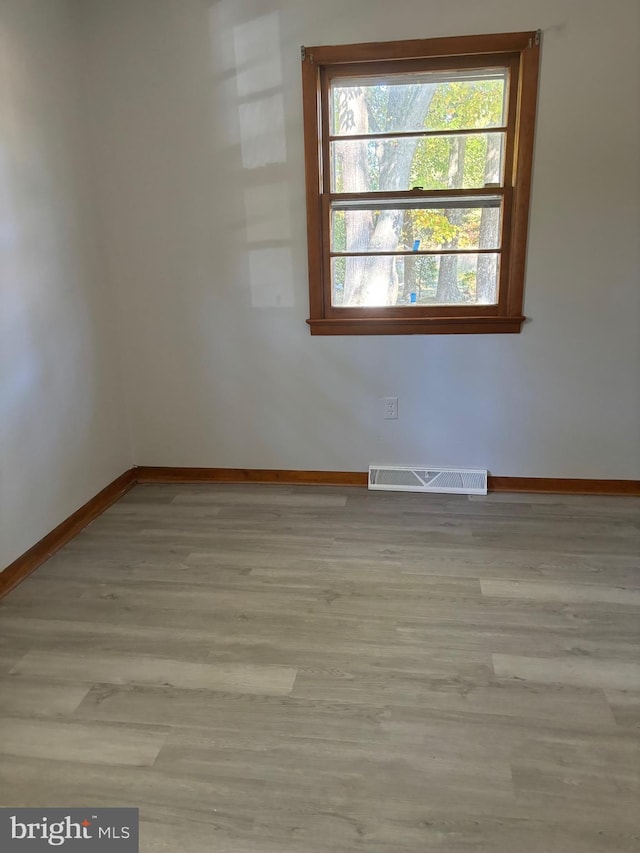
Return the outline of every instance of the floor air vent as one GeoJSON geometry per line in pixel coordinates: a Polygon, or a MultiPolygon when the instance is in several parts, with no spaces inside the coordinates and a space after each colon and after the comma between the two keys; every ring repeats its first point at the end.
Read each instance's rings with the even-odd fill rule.
{"type": "Polygon", "coordinates": [[[368,487],[373,490],[390,490],[458,494],[472,494],[487,495],[487,470],[478,469],[436,468],[423,468],[375,465],[369,467],[369,476],[368,487]]]}

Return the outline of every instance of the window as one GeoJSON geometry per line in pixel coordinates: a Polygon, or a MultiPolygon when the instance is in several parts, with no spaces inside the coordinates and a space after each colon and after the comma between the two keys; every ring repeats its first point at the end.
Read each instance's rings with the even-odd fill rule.
{"type": "Polygon", "coordinates": [[[396,42],[302,48],[311,334],[514,333],[521,325],[539,53],[539,33],[531,32],[396,42]]]}

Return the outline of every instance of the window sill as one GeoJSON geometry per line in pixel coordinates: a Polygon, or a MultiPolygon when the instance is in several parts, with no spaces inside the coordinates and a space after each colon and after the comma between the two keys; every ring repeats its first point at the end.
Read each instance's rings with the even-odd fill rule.
{"type": "Polygon", "coordinates": [[[332,318],[322,319],[307,319],[311,335],[403,335],[426,334],[508,334],[520,333],[525,317],[521,316],[513,317],[482,316],[480,317],[437,317],[405,318],[374,318],[370,317],[337,319],[332,318]]]}

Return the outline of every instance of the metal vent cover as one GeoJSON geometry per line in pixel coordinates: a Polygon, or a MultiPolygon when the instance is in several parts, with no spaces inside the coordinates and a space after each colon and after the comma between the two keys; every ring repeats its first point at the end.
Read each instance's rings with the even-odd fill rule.
{"type": "Polygon", "coordinates": [[[400,491],[487,495],[487,470],[479,469],[446,468],[434,467],[413,467],[373,465],[369,468],[368,488],[372,490],[396,490],[400,491]]]}

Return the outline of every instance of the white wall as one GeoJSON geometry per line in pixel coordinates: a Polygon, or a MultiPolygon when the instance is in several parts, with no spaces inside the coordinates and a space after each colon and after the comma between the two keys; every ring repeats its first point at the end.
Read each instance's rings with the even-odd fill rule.
{"type": "Polygon", "coordinates": [[[126,353],[129,403],[137,464],[363,470],[372,461],[486,466],[496,475],[640,478],[640,442],[639,81],[638,66],[639,6],[637,0],[449,0],[146,0],[82,0],[80,4],[87,88],[103,228],[126,353]],[[299,45],[538,29],[545,30],[525,309],[530,321],[519,336],[310,338],[308,328],[299,45]],[[399,396],[399,420],[383,421],[379,399],[387,395],[399,396]]]}
{"type": "Polygon", "coordinates": [[[110,300],[98,292],[99,260],[87,230],[92,226],[81,135],[78,127],[76,41],[72,10],[66,0],[0,0],[0,569],[11,562],[132,464],[117,375],[110,300]]]}

